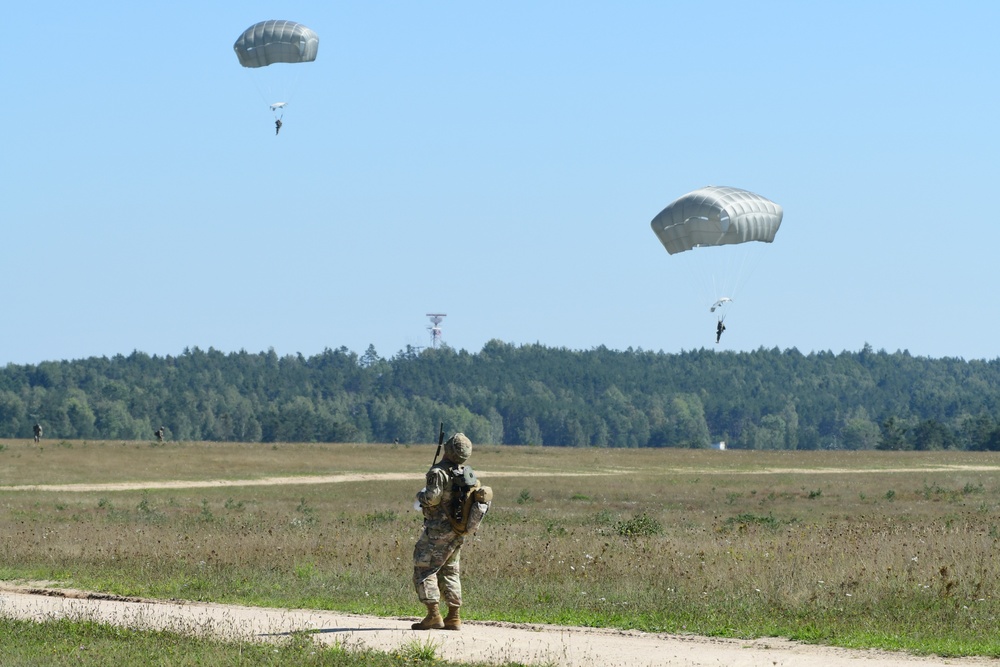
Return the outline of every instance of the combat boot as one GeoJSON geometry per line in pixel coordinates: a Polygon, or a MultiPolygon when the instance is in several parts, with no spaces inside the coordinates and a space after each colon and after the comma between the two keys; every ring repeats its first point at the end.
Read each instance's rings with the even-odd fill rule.
{"type": "Polygon", "coordinates": [[[449,606],[448,614],[443,620],[443,628],[447,630],[461,630],[461,623],[458,606],[449,606]]]}
{"type": "Polygon", "coordinates": [[[420,622],[412,624],[411,628],[415,630],[440,629],[445,628],[444,621],[439,613],[439,603],[426,603],[427,611],[427,615],[420,622]]]}

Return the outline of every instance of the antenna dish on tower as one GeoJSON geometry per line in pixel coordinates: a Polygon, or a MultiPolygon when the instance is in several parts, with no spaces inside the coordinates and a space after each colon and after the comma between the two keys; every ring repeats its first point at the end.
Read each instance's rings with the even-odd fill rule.
{"type": "Polygon", "coordinates": [[[442,331],[439,325],[447,315],[443,313],[429,313],[425,315],[429,317],[432,324],[428,328],[430,335],[432,347],[436,348],[441,339],[442,331]]]}

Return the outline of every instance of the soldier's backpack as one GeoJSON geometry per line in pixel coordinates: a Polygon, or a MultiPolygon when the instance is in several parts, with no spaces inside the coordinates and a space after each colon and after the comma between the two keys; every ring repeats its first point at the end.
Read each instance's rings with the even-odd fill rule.
{"type": "Polygon", "coordinates": [[[449,476],[451,480],[451,505],[448,509],[448,517],[454,531],[459,535],[474,534],[491,505],[493,495],[490,487],[482,485],[470,466],[457,466],[449,470],[449,476]]]}

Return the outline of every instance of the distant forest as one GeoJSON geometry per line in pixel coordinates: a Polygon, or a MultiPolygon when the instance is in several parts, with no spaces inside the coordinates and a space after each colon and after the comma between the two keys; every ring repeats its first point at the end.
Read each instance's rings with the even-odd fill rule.
{"type": "Polygon", "coordinates": [[[0,438],[31,438],[33,423],[41,423],[46,439],[150,440],[161,425],[170,440],[293,442],[378,442],[425,443],[435,440],[440,421],[449,432],[463,431],[476,443],[587,447],[708,447],[723,441],[731,448],[780,449],[1000,450],[1000,360],[933,359],[879,351],[801,353],[797,350],[762,349],[738,353],[703,349],[674,353],[598,348],[582,351],[491,341],[478,354],[446,347],[404,350],[391,358],[381,358],[372,346],[361,356],[343,347],[311,356],[190,349],[175,357],[141,353],[26,365],[9,364],[0,371],[0,438]]]}

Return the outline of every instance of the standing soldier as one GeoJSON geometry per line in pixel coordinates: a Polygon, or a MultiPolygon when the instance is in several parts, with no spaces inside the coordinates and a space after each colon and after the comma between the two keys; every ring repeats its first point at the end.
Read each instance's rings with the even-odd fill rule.
{"type": "Polygon", "coordinates": [[[162,425],[159,429],[154,432],[154,434],[159,442],[163,442],[164,431],[164,427],[162,425]]]}
{"type": "Polygon", "coordinates": [[[471,467],[463,465],[471,456],[472,443],[463,433],[456,433],[444,445],[444,455],[441,461],[434,464],[426,474],[426,487],[417,494],[417,505],[423,510],[424,528],[414,548],[414,569],[413,580],[419,599],[428,608],[426,617],[411,627],[419,630],[436,629],[461,630],[459,611],[462,601],[460,574],[460,551],[466,535],[474,533],[492,500],[492,491],[478,482],[471,467]],[[448,614],[442,619],[439,607],[442,594],[448,607],[448,614]]]}
{"type": "Polygon", "coordinates": [[[42,436],[43,430],[40,423],[36,422],[33,427],[34,438],[34,442],[37,444],[42,436]]]}

